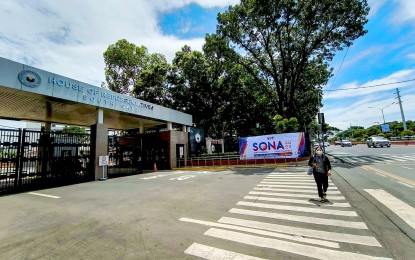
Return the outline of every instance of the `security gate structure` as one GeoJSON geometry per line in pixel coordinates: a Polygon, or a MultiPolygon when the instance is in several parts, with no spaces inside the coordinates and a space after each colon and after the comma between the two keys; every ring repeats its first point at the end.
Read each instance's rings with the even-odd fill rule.
{"type": "Polygon", "coordinates": [[[59,186],[76,183],[94,180],[90,151],[91,147],[89,134],[78,134],[55,132],[36,131],[24,129],[0,129],[0,194],[28,190],[59,186]]]}
{"type": "Polygon", "coordinates": [[[108,173],[108,177],[115,177],[133,174],[138,174],[143,172],[143,170],[152,170],[155,163],[158,169],[169,169],[168,160],[169,162],[169,155],[168,153],[169,145],[168,141],[163,141],[155,134],[139,134],[133,131],[120,131],[109,136],[108,147],[109,160],[108,173]]]}

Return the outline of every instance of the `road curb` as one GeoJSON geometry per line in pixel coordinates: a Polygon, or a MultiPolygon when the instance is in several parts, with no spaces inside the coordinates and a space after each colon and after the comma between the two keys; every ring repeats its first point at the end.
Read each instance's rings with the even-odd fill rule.
{"type": "Polygon", "coordinates": [[[172,168],[172,171],[178,171],[183,170],[181,171],[208,170],[225,170],[234,169],[255,168],[261,168],[265,169],[270,168],[276,168],[295,167],[299,167],[303,166],[303,167],[307,166],[307,163],[282,163],[280,164],[273,164],[243,165],[238,165],[220,166],[214,167],[216,166],[206,167],[190,167],[176,168],[172,168]]]}

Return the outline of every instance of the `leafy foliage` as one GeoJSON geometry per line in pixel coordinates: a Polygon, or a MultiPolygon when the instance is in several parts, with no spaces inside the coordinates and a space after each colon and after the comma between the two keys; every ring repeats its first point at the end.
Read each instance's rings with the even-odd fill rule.
{"type": "Polygon", "coordinates": [[[110,90],[123,94],[131,95],[137,98],[150,102],[168,107],[171,107],[171,96],[168,89],[167,82],[167,77],[170,66],[167,62],[165,56],[161,54],[149,54],[147,48],[144,46],[139,47],[134,44],[122,39],[111,45],[107,49],[104,53],[104,58],[106,65],[105,70],[107,85],[110,90]]]}
{"type": "Polygon", "coordinates": [[[364,127],[360,126],[352,126],[347,130],[343,131],[334,137],[334,140],[338,140],[344,138],[349,138],[349,139],[353,138],[359,141],[366,141],[367,138],[371,136],[383,136],[387,138],[395,137],[412,136],[415,134],[411,127],[415,127],[415,122],[409,120],[407,123],[408,130],[406,131],[403,130],[403,124],[396,121],[388,123],[390,128],[390,132],[382,133],[380,125],[374,125],[365,129],[364,127]]]}
{"type": "Polygon", "coordinates": [[[316,86],[325,84],[331,75],[328,62],[332,60],[335,52],[351,45],[353,41],[366,33],[363,27],[367,21],[366,17],[369,11],[366,0],[335,0],[313,1],[279,0],[242,0],[241,4],[231,7],[224,13],[218,15],[218,34],[231,42],[235,48],[242,49],[246,54],[240,57],[236,61],[245,67],[258,83],[266,87],[272,87],[277,95],[277,113],[286,118],[297,117],[301,125],[310,123],[317,112],[322,93],[321,88],[316,86]]]}
{"type": "Polygon", "coordinates": [[[148,57],[147,48],[143,46],[139,47],[131,43],[124,39],[122,39],[111,45],[107,49],[104,53],[104,60],[106,65],[105,72],[108,88],[113,91],[123,94],[130,94],[138,79],[138,76],[143,69],[147,67],[148,57]]]}
{"type": "Polygon", "coordinates": [[[66,133],[81,134],[88,134],[88,133],[85,128],[81,127],[71,126],[65,126],[63,130],[62,129],[62,133],[66,133]]]}
{"type": "Polygon", "coordinates": [[[237,136],[252,135],[252,131],[269,131],[272,127],[270,115],[274,112],[269,105],[270,101],[257,86],[253,79],[242,66],[234,63],[229,57],[234,57],[238,55],[228,46],[227,42],[216,35],[206,35],[206,43],[203,47],[203,52],[193,51],[187,46],[183,47],[176,55],[169,78],[173,100],[173,108],[193,114],[193,120],[197,127],[202,127],[209,136],[220,138],[227,136],[237,136]],[[257,123],[260,127],[256,127],[257,123]]]}
{"type": "Polygon", "coordinates": [[[145,46],[139,47],[123,39],[108,47],[104,54],[106,66],[106,81],[109,89],[191,114],[195,125],[204,129],[207,136],[216,138],[268,134],[277,131],[282,132],[315,129],[315,117],[321,104],[322,96],[322,85],[326,84],[333,70],[328,66],[336,51],[351,45],[353,41],[367,32],[363,29],[369,9],[366,0],[323,0],[319,1],[275,0],[242,0],[241,4],[229,7],[227,11],[218,15],[218,25],[216,34],[206,35],[203,51],[194,51],[187,45],[177,52],[170,66],[162,54],[149,54],[145,46]]]}
{"type": "Polygon", "coordinates": [[[277,133],[282,133],[297,132],[299,128],[298,121],[295,117],[289,119],[281,117],[283,116],[277,115],[272,119],[274,119],[274,123],[276,128],[277,133]]]}

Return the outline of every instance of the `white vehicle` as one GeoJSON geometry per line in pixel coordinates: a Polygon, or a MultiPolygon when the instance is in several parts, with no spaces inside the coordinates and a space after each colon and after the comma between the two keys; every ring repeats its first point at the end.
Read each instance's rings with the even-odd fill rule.
{"type": "Polygon", "coordinates": [[[369,148],[372,147],[382,147],[387,146],[385,147],[390,147],[390,145],[391,145],[389,140],[381,136],[372,136],[374,137],[369,137],[367,140],[367,145],[369,148]]]}
{"type": "Polygon", "coordinates": [[[352,142],[349,140],[342,140],[341,143],[341,147],[349,146],[352,147],[352,142]]]}

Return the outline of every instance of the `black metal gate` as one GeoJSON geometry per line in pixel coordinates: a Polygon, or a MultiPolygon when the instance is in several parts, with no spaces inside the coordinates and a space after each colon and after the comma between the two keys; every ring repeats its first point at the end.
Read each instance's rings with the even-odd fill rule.
{"type": "Polygon", "coordinates": [[[142,140],[141,138],[112,135],[113,136],[109,136],[109,147],[108,149],[109,157],[108,176],[109,178],[122,176],[143,173],[142,156],[142,140]]]}
{"type": "Polygon", "coordinates": [[[34,131],[24,129],[22,130],[8,130],[0,129],[0,156],[2,164],[0,170],[0,194],[23,190],[28,190],[65,185],[94,180],[93,169],[91,164],[90,147],[90,134],[77,134],[56,132],[34,131]]]}
{"type": "Polygon", "coordinates": [[[20,146],[21,132],[20,130],[0,129],[0,194],[10,192],[12,192],[17,189],[18,179],[18,170],[20,151],[20,146]]]}
{"type": "Polygon", "coordinates": [[[153,170],[153,168],[155,163],[159,170],[165,169],[169,169],[169,145],[168,141],[160,140],[160,137],[156,134],[137,134],[132,131],[128,132],[124,132],[114,132],[114,134],[109,136],[109,149],[108,147],[109,158],[108,177],[115,177],[133,174],[138,174],[143,172],[143,170],[153,170]]]}

